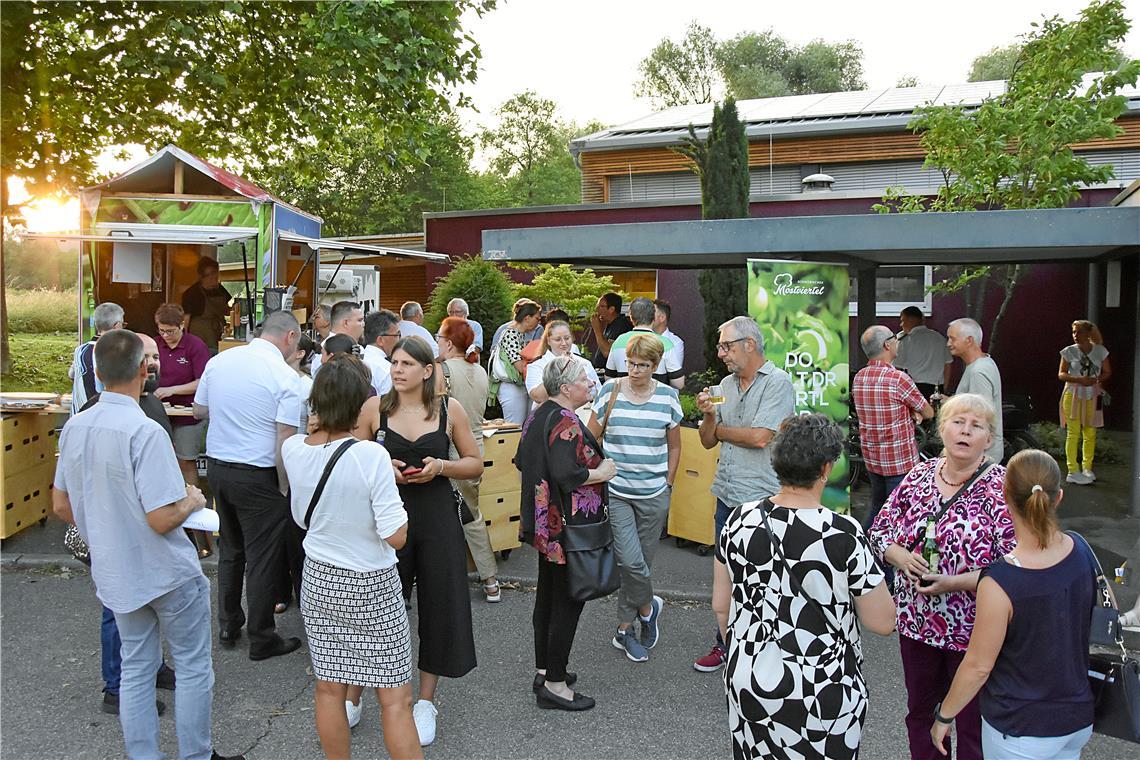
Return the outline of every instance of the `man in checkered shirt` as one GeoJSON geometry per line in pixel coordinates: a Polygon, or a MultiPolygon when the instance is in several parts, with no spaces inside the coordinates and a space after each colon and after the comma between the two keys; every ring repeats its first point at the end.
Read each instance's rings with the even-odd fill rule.
{"type": "Polygon", "coordinates": [[[877,324],[864,331],[860,339],[861,348],[870,361],[854,378],[852,392],[858,418],[861,448],[871,483],[870,511],[864,527],[869,527],[887,498],[919,460],[915,436],[914,422],[933,417],[933,410],[908,374],[892,366],[898,351],[898,339],[889,328],[877,324]]]}

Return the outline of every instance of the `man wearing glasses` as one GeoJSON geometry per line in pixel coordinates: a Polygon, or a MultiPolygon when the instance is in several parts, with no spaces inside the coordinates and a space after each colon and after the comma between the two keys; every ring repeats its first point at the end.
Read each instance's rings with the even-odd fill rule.
{"type": "Polygon", "coordinates": [[[372,385],[379,397],[385,395],[392,387],[390,376],[390,362],[388,358],[400,338],[399,325],[399,318],[392,310],[380,309],[369,314],[364,321],[364,351],[362,359],[365,365],[370,369],[372,377],[372,385]]]}
{"type": "MultiPolygon", "coordinates": [[[[718,355],[732,374],[723,379],[715,395],[706,387],[697,397],[698,407],[703,415],[699,429],[701,444],[708,450],[720,443],[720,456],[711,490],[716,499],[714,546],[733,509],[743,503],[770,497],[779,491],[779,483],[772,467],[769,446],[783,420],[794,413],[794,392],[790,376],[764,356],[764,342],[756,322],[751,317],[737,316],[719,327],[718,355]],[[723,402],[713,403],[718,396],[723,402]]],[[[717,671],[725,662],[726,650],[718,628],[716,642],[711,652],[693,663],[694,669],[704,672],[717,671]]]]}
{"type": "Polygon", "coordinates": [[[868,529],[888,497],[918,461],[914,423],[920,419],[932,419],[934,411],[909,375],[893,366],[899,350],[899,339],[885,326],[877,325],[867,328],[862,335],[859,344],[870,362],[855,375],[852,385],[852,394],[859,422],[860,446],[871,484],[870,512],[864,525],[868,529]]]}

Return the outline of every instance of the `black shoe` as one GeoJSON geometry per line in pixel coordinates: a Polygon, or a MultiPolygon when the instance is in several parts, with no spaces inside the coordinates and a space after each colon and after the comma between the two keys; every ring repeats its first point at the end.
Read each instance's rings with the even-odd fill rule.
{"type": "Polygon", "coordinates": [[[216,751],[212,751],[211,760],[246,760],[244,755],[225,756],[219,755],[216,751]]]}
{"type": "Polygon", "coordinates": [[[167,666],[163,665],[160,669],[156,677],[156,688],[171,691],[175,690],[176,682],[176,676],[175,671],[167,666]]]}
{"type": "MultiPolygon", "coordinates": [[[[545,676],[536,672],[534,679],[532,690],[536,693],[545,686],[545,676]]],[[[568,671],[566,674],[565,683],[570,686],[577,682],[577,674],[568,671]]]]}
{"type": "MultiPolygon", "coordinates": [[[[102,712],[114,715],[119,715],[120,709],[120,695],[104,692],[101,708],[102,712]]],[[[160,700],[156,700],[156,708],[159,716],[163,715],[166,709],[165,703],[160,700]]]]}
{"type": "Polygon", "coordinates": [[[291,637],[287,639],[279,639],[278,642],[265,650],[259,652],[255,652],[251,649],[249,656],[250,660],[259,661],[282,655],[288,654],[299,649],[302,643],[300,639],[296,637],[291,637]]]}
{"type": "Polygon", "coordinates": [[[536,694],[536,701],[539,709],[558,709],[568,711],[582,711],[592,709],[595,705],[595,699],[579,693],[575,694],[572,700],[568,700],[555,694],[544,686],[536,694]]]}
{"type": "Polygon", "coordinates": [[[232,649],[236,646],[237,641],[241,638],[242,633],[240,628],[231,631],[221,630],[219,633],[219,642],[223,648],[232,649]]]}

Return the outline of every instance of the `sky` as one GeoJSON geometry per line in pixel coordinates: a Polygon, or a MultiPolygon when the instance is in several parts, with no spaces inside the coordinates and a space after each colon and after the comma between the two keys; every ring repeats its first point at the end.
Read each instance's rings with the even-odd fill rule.
{"type": "MultiPolygon", "coordinates": [[[[481,47],[482,59],[477,83],[467,89],[479,112],[463,114],[468,125],[492,126],[494,109],[514,94],[530,88],[557,103],[562,118],[584,124],[594,118],[608,125],[624,124],[654,111],[650,103],[633,95],[639,63],[663,37],[680,41],[693,19],[712,29],[718,39],[770,28],[791,42],[802,44],[818,37],[830,42],[852,39],[862,44],[865,76],[870,89],[892,87],[902,76],[913,75],[925,86],[965,82],[973,58],[994,47],[1012,43],[1043,15],[1058,15],[1073,21],[1089,0],[963,0],[881,3],[822,0],[795,2],[764,0],[689,0],[500,0],[498,8],[480,18],[469,12],[464,25],[481,47]]],[[[1126,0],[1127,17],[1134,23],[1124,50],[1134,57],[1140,56],[1140,0],[1126,0]]]]}

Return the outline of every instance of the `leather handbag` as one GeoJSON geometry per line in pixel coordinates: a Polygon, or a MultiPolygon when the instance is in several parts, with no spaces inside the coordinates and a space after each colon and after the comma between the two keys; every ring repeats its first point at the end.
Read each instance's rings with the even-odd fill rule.
{"type": "Polygon", "coordinates": [[[1094,698],[1094,720],[1093,729],[1097,733],[1140,744],[1140,663],[1126,651],[1121,640],[1119,653],[1091,653],[1089,659],[1089,680],[1094,698]]]}
{"type": "Polygon", "coordinates": [[[1094,551],[1082,535],[1074,531],[1065,531],[1078,546],[1082,547],[1094,574],[1095,594],[1098,600],[1092,608],[1090,630],[1090,645],[1112,647],[1122,640],[1122,634],[1118,611],[1112,597],[1101,565],[1094,551]]]}
{"type": "Polygon", "coordinates": [[[604,508],[602,521],[585,524],[565,524],[560,538],[566,562],[568,595],[575,601],[584,602],[607,596],[619,588],[621,582],[613,544],[613,536],[608,517],[608,509],[604,508]]]}

